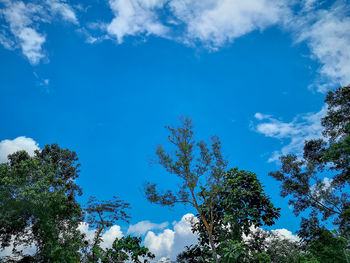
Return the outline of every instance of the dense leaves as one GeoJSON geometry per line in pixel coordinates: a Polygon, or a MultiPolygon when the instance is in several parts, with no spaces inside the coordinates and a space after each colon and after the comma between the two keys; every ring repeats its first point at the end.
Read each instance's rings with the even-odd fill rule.
{"type": "MultiPolygon", "coordinates": [[[[218,199],[212,206],[214,222],[215,226],[213,232],[217,245],[222,242],[228,239],[242,241],[243,234],[248,235],[252,226],[258,227],[264,225],[272,225],[279,216],[279,209],[275,208],[268,197],[264,192],[262,186],[257,178],[257,175],[251,172],[240,170],[236,168],[224,173],[222,187],[218,193],[218,199]]],[[[208,208],[209,206],[208,201],[201,205],[201,209],[205,215],[212,212],[208,208]]],[[[204,232],[204,226],[201,221],[194,226],[194,231],[204,232]]],[[[208,241],[205,237],[205,235],[201,235],[201,242],[203,246],[208,241]]],[[[205,194],[204,188],[201,194],[205,194]]]]}
{"type": "MultiPolygon", "coordinates": [[[[0,241],[2,247],[8,247],[12,241],[15,248],[20,245],[35,245],[37,250],[34,256],[35,262],[71,262],[79,259],[79,249],[82,243],[82,237],[77,228],[82,219],[82,209],[75,199],[77,195],[81,194],[81,189],[75,184],[75,180],[78,176],[78,159],[75,153],[66,149],[61,149],[55,144],[46,146],[42,151],[36,151],[33,157],[22,151],[9,155],[9,162],[0,165],[0,241]]],[[[22,255],[20,250],[17,255],[22,255]]]]}
{"type": "MultiPolygon", "coordinates": [[[[268,197],[264,192],[262,186],[254,173],[235,168],[223,173],[222,185],[220,189],[217,193],[218,197],[215,203],[211,204],[209,198],[199,207],[205,216],[212,212],[213,214],[213,240],[220,256],[228,262],[242,262],[243,258],[247,258],[246,248],[242,242],[244,235],[249,235],[253,226],[258,227],[264,225],[272,225],[279,216],[279,209],[275,208],[268,197]],[[208,209],[211,205],[212,209],[208,209]]],[[[193,225],[193,231],[199,235],[199,243],[200,247],[193,247],[192,256],[197,258],[202,253],[208,248],[209,242],[203,222],[201,221],[193,225]]],[[[201,195],[206,195],[206,189],[202,188],[201,195]]]]}
{"type": "Polygon", "coordinates": [[[113,243],[112,248],[108,248],[105,250],[100,250],[99,258],[102,263],[124,262],[132,260],[132,262],[141,263],[141,262],[146,263],[150,262],[150,260],[155,258],[155,255],[149,252],[148,248],[141,246],[141,238],[127,236],[120,239],[116,239],[113,243]]]}

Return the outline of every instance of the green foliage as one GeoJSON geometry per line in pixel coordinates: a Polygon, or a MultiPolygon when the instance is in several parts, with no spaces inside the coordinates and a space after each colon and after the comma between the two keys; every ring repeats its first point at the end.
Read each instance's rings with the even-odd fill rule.
{"type": "MultiPolygon", "coordinates": [[[[295,260],[290,259],[290,262],[301,263],[320,263],[320,261],[319,261],[311,254],[304,254],[302,255],[298,255],[295,259],[295,260]]],[[[321,262],[323,262],[322,260],[321,262]]],[[[332,262],[334,262],[333,260],[332,262]]]]}
{"type": "MultiPolygon", "coordinates": [[[[55,144],[45,146],[43,150],[35,152],[34,156],[30,157],[26,152],[20,151],[9,156],[9,162],[0,164],[0,241],[3,248],[8,247],[12,241],[15,249],[22,245],[27,246],[35,244],[37,251],[33,258],[37,262],[71,262],[76,261],[80,258],[79,250],[82,245],[82,234],[76,229],[83,218],[81,206],[76,202],[76,196],[81,194],[81,189],[74,183],[79,173],[76,153],[66,149],[61,149],[55,144]]],[[[21,252],[15,250],[15,254],[23,256],[21,252]]]]}
{"type": "Polygon", "coordinates": [[[197,245],[193,245],[189,246],[186,246],[185,251],[181,252],[177,257],[177,262],[180,263],[204,263],[211,262],[212,254],[208,248],[209,247],[201,247],[197,245]]]}
{"type": "Polygon", "coordinates": [[[169,142],[176,149],[171,152],[166,152],[162,145],[157,146],[156,154],[158,163],[164,167],[168,173],[177,176],[181,181],[179,187],[176,191],[170,190],[163,192],[158,190],[156,184],[146,183],[145,188],[146,197],[150,202],[166,206],[173,206],[177,203],[189,204],[197,210],[200,219],[205,226],[205,232],[209,240],[210,246],[216,262],[217,262],[216,249],[213,243],[213,238],[212,233],[214,225],[212,206],[217,200],[217,193],[220,189],[222,181],[222,176],[227,164],[222,155],[221,150],[221,144],[218,137],[213,136],[209,147],[205,141],[195,142],[193,134],[193,128],[192,121],[188,118],[182,120],[182,125],[179,127],[167,127],[170,133],[168,137],[169,142]],[[204,202],[209,202],[208,210],[211,211],[204,216],[204,212],[201,211],[200,204],[204,202]],[[206,191],[201,190],[204,186],[206,191]]]}
{"type": "Polygon", "coordinates": [[[345,237],[349,238],[350,234],[350,196],[347,190],[350,182],[350,85],[328,93],[326,100],[328,107],[327,115],[322,120],[322,124],[324,128],[323,134],[325,138],[305,142],[303,159],[299,159],[294,155],[281,156],[282,166],[280,170],[269,174],[282,183],[281,188],[281,196],[285,197],[290,196],[289,204],[293,207],[294,212],[297,216],[302,212],[310,211],[309,219],[303,219],[300,234],[304,239],[308,239],[307,233],[310,237],[312,233],[308,227],[312,226],[316,230],[315,224],[319,225],[320,223],[315,221],[319,214],[322,216],[321,221],[332,219],[332,223],[338,226],[341,234],[345,237]],[[329,181],[324,181],[321,175],[325,171],[332,177],[329,181]]]}
{"type": "Polygon", "coordinates": [[[260,263],[271,263],[271,260],[269,255],[265,253],[260,253],[256,255],[255,255],[253,260],[255,261],[253,262],[260,263]]]}
{"type": "Polygon", "coordinates": [[[312,240],[308,245],[308,249],[312,255],[314,255],[316,259],[320,262],[325,263],[337,262],[342,263],[346,263],[348,258],[350,258],[349,247],[348,241],[344,238],[336,236],[336,234],[328,230],[324,229],[319,229],[318,231],[313,233],[314,236],[312,240]]]}
{"type": "Polygon", "coordinates": [[[108,248],[104,250],[99,247],[95,247],[96,252],[95,253],[97,257],[98,261],[88,261],[91,262],[98,262],[99,259],[103,263],[125,262],[131,260],[132,262],[141,263],[141,262],[146,263],[151,262],[148,260],[154,259],[155,255],[149,252],[148,248],[141,246],[141,238],[127,236],[120,239],[115,239],[113,243],[112,248],[108,248]]]}
{"type": "MultiPolygon", "coordinates": [[[[251,232],[250,227],[253,226],[272,225],[279,216],[279,209],[274,207],[269,198],[264,192],[262,186],[254,173],[235,168],[228,171],[223,174],[222,185],[217,194],[217,200],[212,206],[212,210],[209,209],[210,205],[210,199],[203,203],[200,208],[205,216],[213,210],[213,220],[215,226],[213,230],[214,241],[217,245],[226,240],[235,240],[241,243],[243,234],[247,235],[251,232]]],[[[202,234],[206,232],[202,221],[194,225],[193,231],[198,232],[200,237],[200,244],[203,246],[208,243],[208,238],[202,234]]],[[[203,188],[203,195],[205,195],[205,189],[203,188]]]]}
{"type": "Polygon", "coordinates": [[[243,241],[242,243],[241,243],[235,240],[229,240],[231,239],[224,241],[221,243],[221,252],[220,250],[221,258],[221,262],[226,263],[234,263],[247,262],[247,259],[248,255],[245,249],[243,241]]]}
{"type": "MultiPolygon", "coordinates": [[[[210,204],[210,198],[199,207],[206,218],[210,216],[207,214],[213,213],[213,241],[217,249],[221,259],[227,262],[242,262],[249,260],[250,256],[248,252],[251,251],[255,255],[264,252],[265,248],[262,247],[262,243],[255,243],[256,251],[252,250],[249,246],[242,244],[243,235],[251,234],[251,226],[272,225],[279,216],[279,209],[275,208],[268,197],[264,192],[262,186],[254,173],[240,170],[236,168],[228,171],[223,174],[221,187],[217,193],[217,198],[215,203],[210,204]]],[[[180,255],[182,259],[187,259],[179,262],[209,262],[214,259],[212,253],[206,253],[210,244],[203,221],[200,221],[193,225],[192,231],[199,235],[199,245],[187,248],[186,252],[180,255]]],[[[203,186],[201,195],[207,195],[206,190],[203,186]]],[[[260,240],[256,237],[255,241],[260,240]]],[[[250,244],[252,248],[255,245],[250,244]]]]}
{"type": "Polygon", "coordinates": [[[277,233],[264,230],[257,228],[253,231],[252,231],[246,239],[246,245],[250,255],[252,255],[250,262],[258,263],[260,259],[263,263],[265,259],[267,262],[282,263],[294,263],[294,260],[300,255],[304,253],[304,249],[301,243],[294,240],[284,238],[277,233]]]}

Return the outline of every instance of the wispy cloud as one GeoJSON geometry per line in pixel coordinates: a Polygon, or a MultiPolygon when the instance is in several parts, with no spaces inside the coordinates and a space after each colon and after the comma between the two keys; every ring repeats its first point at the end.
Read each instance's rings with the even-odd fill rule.
{"type": "Polygon", "coordinates": [[[279,150],[274,151],[268,161],[271,162],[278,161],[281,155],[292,154],[301,154],[303,150],[305,140],[309,140],[321,137],[323,128],[321,124],[321,119],[325,116],[327,109],[325,105],[319,112],[303,114],[299,115],[289,122],[284,122],[269,115],[265,115],[260,113],[256,113],[255,117],[257,121],[253,126],[253,129],[257,132],[272,138],[279,139],[284,146],[279,150]]]}
{"type": "Polygon", "coordinates": [[[32,65],[36,65],[47,56],[43,46],[46,41],[46,35],[44,32],[40,32],[40,25],[43,23],[50,23],[55,17],[60,16],[62,20],[72,23],[78,24],[78,20],[72,7],[60,0],[44,0],[33,3],[26,3],[22,1],[18,1],[0,0],[0,4],[2,4],[2,8],[0,8],[0,21],[3,20],[3,25],[0,31],[0,43],[7,49],[13,50],[16,49],[21,49],[22,53],[29,61],[32,65]]]}
{"type": "Polygon", "coordinates": [[[320,92],[325,92],[335,86],[344,86],[350,84],[350,16],[350,5],[343,1],[337,1],[328,9],[317,9],[316,1],[307,1],[304,7],[299,14],[294,17],[295,23],[291,23],[291,28],[296,38],[296,43],[304,42],[309,46],[311,54],[311,58],[317,60],[321,65],[318,71],[320,75],[313,86],[320,92]]]}
{"type": "Polygon", "coordinates": [[[120,43],[124,42],[123,41],[124,37],[128,36],[143,35],[151,35],[164,36],[168,29],[160,22],[158,17],[157,10],[161,9],[164,6],[165,2],[164,0],[110,0],[109,4],[115,16],[111,22],[107,26],[107,32],[120,43]]]}
{"type": "MultiPolygon", "coordinates": [[[[335,86],[350,84],[350,16],[350,4],[346,1],[339,0],[329,7],[316,0],[291,1],[283,0],[204,0],[200,1],[194,0],[109,0],[108,5],[113,15],[112,20],[101,22],[102,18],[98,21],[86,21],[84,25],[75,29],[86,36],[86,43],[97,43],[107,39],[113,39],[120,44],[124,42],[126,37],[140,37],[144,38],[151,35],[170,39],[191,46],[199,46],[212,50],[217,50],[232,43],[237,39],[254,31],[262,31],[270,27],[274,26],[292,34],[296,44],[305,43],[310,49],[310,58],[316,60],[320,66],[317,70],[319,74],[311,86],[315,88],[320,92],[324,92],[335,86]],[[88,25],[99,25],[93,29],[88,25]]],[[[0,32],[0,42],[6,49],[13,50],[20,49],[25,57],[34,65],[47,58],[47,53],[43,47],[47,38],[47,33],[42,30],[42,24],[59,20],[76,25],[80,24],[75,9],[65,0],[38,0],[30,2],[20,1],[0,0],[0,18],[3,22],[0,32]]],[[[94,12],[93,5],[88,12],[94,12]]]]}
{"type": "MultiPolygon", "coordinates": [[[[246,1],[234,0],[205,0],[201,1],[191,0],[177,0],[161,1],[149,0],[145,1],[137,0],[110,0],[109,5],[115,16],[112,21],[105,24],[105,31],[110,38],[115,39],[121,44],[126,36],[144,36],[153,35],[175,40],[191,46],[199,45],[214,51],[235,41],[234,40],[257,30],[261,31],[272,26],[276,26],[292,34],[296,43],[306,43],[310,51],[310,58],[319,62],[321,66],[318,70],[319,76],[313,85],[319,92],[324,92],[335,86],[350,84],[350,21],[349,14],[350,6],[347,2],[338,0],[330,7],[325,7],[320,2],[313,0],[296,1],[274,0],[250,0],[246,1]]],[[[100,38],[93,38],[91,43],[100,38]]]]}

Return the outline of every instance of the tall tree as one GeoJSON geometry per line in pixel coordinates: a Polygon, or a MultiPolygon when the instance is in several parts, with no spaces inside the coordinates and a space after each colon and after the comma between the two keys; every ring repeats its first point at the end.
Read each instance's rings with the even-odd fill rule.
{"type": "MultiPolygon", "coordinates": [[[[251,232],[251,226],[257,227],[265,225],[271,226],[280,215],[279,209],[274,207],[269,198],[264,192],[263,188],[255,173],[242,170],[236,168],[223,173],[222,185],[219,192],[217,193],[218,197],[210,210],[211,205],[207,199],[200,207],[202,213],[207,217],[212,210],[214,217],[213,240],[220,256],[222,259],[226,259],[231,262],[242,262],[243,258],[248,256],[242,243],[244,236],[248,236],[251,232]]],[[[194,256],[196,260],[200,261],[203,256],[209,243],[203,222],[201,221],[193,225],[192,231],[199,235],[199,247],[192,247],[192,254],[189,248],[181,257],[185,259],[186,253],[194,256]]],[[[202,192],[207,191],[203,188],[202,192]]],[[[205,196],[205,193],[200,194],[205,196]]]]}
{"type": "Polygon", "coordinates": [[[222,184],[223,173],[227,165],[227,161],[225,161],[221,152],[221,144],[217,136],[211,138],[210,146],[204,141],[196,142],[194,138],[192,120],[187,118],[181,120],[182,124],[180,127],[166,127],[170,133],[168,139],[170,143],[175,149],[173,153],[164,150],[161,144],[158,146],[156,152],[158,163],[164,167],[168,173],[172,174],[178,177],[181,181],[179,188],[175,191],[169,190],[165,192],[160,192],[157,188],[156,184],[146,183],[145,188],[146,197],[150,202],[165,206],[173,206],[177,203],[189,204],[197,210],[200,219],[204,224],[215,263],[218,259],[213,237],[214,221],[213,206],[217,201],[218,197],[217,193],[221,190],[222,184]],[[200,205],[205,202],[209,203],[209,213],[204,213],[200,205]],[[202,195],[201,187],[206,189],[206,195],[202,195]]]}
{"type": "Polygon", "coordinates": [[[23,256],[22,252],[16,250],[20,245],[27,246],[35,245],[36,252],[32,259],[36,262],[71,262],[78,261],[80,256],[79,251],[82,246],[82,236],[77,228],[83,217],[81,206],[76,202],[76,196],[81,194],[81,190],[75,183],[79,173],[78,159],[75,152],[61,148],[55,144],[45,146],[41,151],[36,151],[32,158],[24,151],[20,151],[8,156],[9,162],[0,164],[0,241],[2,248],[8,247],[12,242],[14,246],[14,252],[19,257],[23,256]]]}
{"type": "Polygon", "coordinates": [[[299,159],[296,155],[287,155],[281,157],[282,166],[280,170],[269,174],[282,183],[281,190],[282,197],[291,196],[289,203],[293,207],[295,215],[299,215],[302,212],[310,211],[309,217],[302,220],[302,234],[305,239],[308,232],[311,237],[313,232],[309,228],[317,218],[318,214],[322,215],[323,221],[331,219],[334,224],[339,226],[339,230],[342,235],[349,238],[350,230],[350,194],[345,190],[349,188],[350,181],[350,85],[328,93],[325,101],[328,106],[327,114],[322,120],[322,124],[324,128],[323,133],[324,137],[319,139],[307,141],[305,143],[303,158],[299,159]]]}

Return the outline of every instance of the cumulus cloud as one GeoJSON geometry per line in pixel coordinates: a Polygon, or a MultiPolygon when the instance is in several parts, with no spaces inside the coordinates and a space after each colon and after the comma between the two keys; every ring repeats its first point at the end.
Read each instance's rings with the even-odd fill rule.
{"type": "MultiPolygon", "coordinates": [[[[192,214],[185,214],[180,221],[174,221],[171,228],[163,229],[168,226],[167,222],[159,224],[156,224],[149,221],[142,221],[134,225],[130,225],[127,234],[136,234],[144,236],[144,245],[152,251],[156,256],[158,260],[168,258],[174,260],[178,254],[184,250],[185,246],[197,243],[197,236],[191,232],[191,222],[196,222],[198,219],[192,214]],[[162,231],[157,233],[149,230],[162,229],[162,231]]],[[[101,245],[103,248],[110,247],[115,239],[123,237],[123,233],[118,225],[114,225],[102,235],[102,239],[103,241],[101,245]]],[[[92,241],[95,234],[95,229],[90,229],[88,223],[82,223],[79,227],[80,231],[86,235],[87,240],[92,241]]]]}
{"type": "Polygon", "coordinates": [[[113,37],[117,39],[118,43],[122,43],[125,36],[129,36],[142,35],[140,34],[151,35],[164,36],[167,31],[167,27],[162,24],[159,20],[157,10],[161,9],[164,5],[165,1],[163,0],[110,0],[109,4],[115,16],[111,22],[107,26],[107,32],[113,37]]]}
{"type": "MultiPolygon", "coordinates": [[[[106,248],[111,248],[114,240],[117,238],[119,239],[123,237],[124,236],[119,225],[114,225],[111,227],[103,233],[101,247],[105,249],[106,248]]],[[[93,241],[96,231],[95,229],[91,229],[88,223],[84,222],[79,225],[78,230],[79,228],[80,232],[86,235],[86,239],[91,243],[93,241]]]]}
{"type": "Polygon", "coordinates": [[[160,224],[152,223],[149,221],[141,221],[136,224],[132,225],[130,225],[127,232],[128,234],[130,233],[140,235],[144,235],[147,231],[157,229],[163,229],[166,227],[168,227],[168,222],[164,222],[160,224]]]}
{"type": "Polygon", "coordinates": [[[254,126],[254,130],[259,133],[263,134],[267,137],[275,138],[280,140],[284,145],[281,150],[276,150],[273,154],[268,161],[271,162],[278,161],[281,155],[292,154],[299,154],[302,152],[305,140],[309,140],[319,138],[322,136],[322,132],[323,128],[321,124],[321,120],[326,114],[327,108],[325,105],[320,111],[316,113],[312,113],[302,114],[297,116],[290,122],[284,122],[268,115],[264,115],[260,113],[256,113],[255,117],[259,122],[254,126]]]}
{"type": "Polygon", "coordinates": [[[120,226],[116,225],[114,225],[103,234],[102,238],[103,242],[101,243],[101,247],[104,248],[111,248],[114,240],[117,238],[119,239],[119,238],[123,237],[123,234],[121,230],[120,226]]]}
{"type": "Polygon", "coordinates": [[[198,219],[196,219],[193,214],[185,214],[179,222],[173,222],[173,230],[169,229],[165,229],[162,233],[156,234],[150,230],[147,234],[144,242],[146,247],[148,247],[158,257],[167,257],[174,260],[179,253],[184,250],[184,247],[193,244],[197,243],[197,236],[191,232],[191,222],[198,219]]]}
{"type": "Polygon", "coordinates": [[[280,229],[272,230],[270,231],[275,234],[279,237],[283,239],[287,239],[293,241],[300,241],[300,238],[296,235],[295,235],[290,231],[284,228],[280,229]]]}
{"type": "MultiPolygon", "coordinates": [[[[26,246],[21,245],[15,248],[19,251],[22,251],[24,255],[34,255],[36,252],[36,245],[26,246]]],[[[13,250],[14,246],[13,245],[13,240],[9,246],[3,249],[0,248],[0,258],[7,257],[14,257],[13,250]]],[[[18,256],[16,259],[20,259],[18,256]]]]}
{"type": "Polygon", "coordinates": [[[266,245],[270,243],[274,240],[278,239],[279,240],[287,240],[293,242],[299,242],[300,240],[300,238],[296,235],[295,235],[290,231],[284,228],[280,229],[270,230],[265,230],[259,227],[251,226],[250,229],[250,234],[247,236],[243,235],[243,239],[244,241],[248,241],[252,239],[253,238],[257,238],[252,234],[256,234],[257,230],[269,235],[268,236],[265,241],[266,243],[266,245]],[[273,234],[271,235],[268,234],[273,234]]]}
{"type": "Polygon", "coordinates": [[[175,235],[174,231],[173,231],[169,229],[165,229],[162,233],[156,234],[152,231],[148,232],[145,238],[145,245],[153,252],[157,255],[160,256],[166,256],[171,253],[171,249],[174,243],[175,235]]]}
{"type": "Polygon", "coordinates": [[[8,158],[7,160],[8,155],[20,150],[24,150],[28,152],[31,156],[34,154],[34,151],[39,149],[39,147],[38,143],[31,138],[30,138],[23,136],[21,136],[9,141],[8,139],[0,141],[0,163],[7,162],[8,158]]]}
{"type": "Polygon", "coordinates": [[[76,24],[78,23],[74,10],[62,0],[43,0],[35,3],[19,1],[0,0],[2,7],[2,9],[0,4],[0,21],[4,22],[0,32],[0,43],[7,49],[13,50],[19,48],[32,65],[38,64],[46,55],[43,46],[46,41],[46,34],[39,31],[41,23],[50,23],[55,17],[60,16],[62,20],[76,24]]]}

